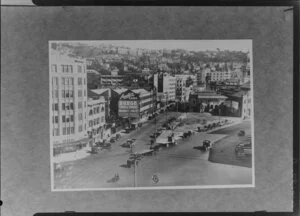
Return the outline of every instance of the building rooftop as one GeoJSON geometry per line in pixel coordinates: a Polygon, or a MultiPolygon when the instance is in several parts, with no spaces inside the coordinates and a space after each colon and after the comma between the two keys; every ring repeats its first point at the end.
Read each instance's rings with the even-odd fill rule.
{"type": "Polygon", "coordinates": [[[196,92],[192,93],[195,94],[199,97],[198,98],[204,99],[209,98],[221,99],[225,99],[228,97],[223,95],[222,95],[215,93],[217,92],[211,91],[198,91],[200,92],[196,92]]]}
{"type": "Polygon", "coordinates": [[[105,98],[102,96],[100,97],[99,98],[99,99],[88,98],[88,105],[90,105],[91,106],[96,104],[103,103],[105,102],[105,98]]]}
{"type": "Polygon", "coordinates": [[[222,95],[198,95],[198,98],[201,99],[207,99],[211,98],[218,99],[226,99],[229,97],[222,95]]]}
{"type": "Polygon", "coordinates": [[[112,90],[119,94],[122,94],[124,92],[128,90],[129,89],[123,88],[116,88],[112,89],[112,90]]]}
{"type": "Polygon", "coordinates": [[[140,94],[144,95],[142,94],[146,94],[150,93],[146,90],[144,89],[135,89],[131,90],[135,93],[140,94]]]}
{"type": "Polygon", "coordinates": [[[109,88],[104,88],[102,89],[95,89],[89,90],[92,92],[99,95],[104,93],[105,92],[109,90],[109,88]]]}
{"type": "Polygon", "coordinates": [[[97,74],[97,75],[101,73],[93,69],[87,69],[87,73],[93,74],[97,74]]]}

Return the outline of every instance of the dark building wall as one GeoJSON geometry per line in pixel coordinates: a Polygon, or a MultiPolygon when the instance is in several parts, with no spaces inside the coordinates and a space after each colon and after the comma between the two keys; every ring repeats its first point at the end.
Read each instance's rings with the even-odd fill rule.
{"type": "Polygon", "coordinates": [[[117,117],[118,115],[118,103],[120,96],[118,93],[113,90],[111,90],[110,108],[111,117],[112,116],[113,116],[117,117]]]}
{"type": "Polygon", "coordinates": [[[163,93],[163,81],[164,77],[163,74],[159,74],[158,77],[158,86],[157,91],[161,93],[162,91],[163,93]]]}

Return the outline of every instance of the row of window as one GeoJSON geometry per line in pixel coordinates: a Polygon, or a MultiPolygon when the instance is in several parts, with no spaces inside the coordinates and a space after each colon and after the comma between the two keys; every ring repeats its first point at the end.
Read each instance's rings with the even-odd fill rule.
{"type": "Polygon", "coordinates": [[[85,86],[86,84],[86,79],[84,78],[78,77],[78,85],[82,85],[82,82],[85,86]]]}
{"type": "Polygon", "coordinates": [[[89,121],[89,127],[92,127],[94,125],[100,124],[100,121],[102,124],[104,121],[104,116],[102,116],[101,119],[101,122],[100,119],[100,118],[99,118],[92,120],[89,121]]]}
{"type": "MultiPolygon", "coordinates": [[[[248,102],[249,103],[251,103],[251,99],[249,97],[248,102]]],[[[244,101],[244,105],[247,101],[247,100],[246,98],[244,101]]]]}
{"type": "MultiPolygon", "coordinates": [[[[73,98],[74,96],[74,91],[72,90],[61,90],[61,97],[64,98],[73,98]]],[[[78,97],[84,97],[82,96],[86,97],[87,96],[87,92],[84,88],[84,90],[78,90],[78,97]]],[[[60,90],[55,89],[57,90],[52,90],[52,98],[58,98],[58,91],[60,90]]]]}
{"type": "MultiPolygon", "coordinates": [[[[62,118],[62,122],[65,123],[74,122],[74,117],[73,115],[67,116],[63,115],[62,118]]],[[[59,119],[58,116],[53,116],[52,119],[53,123],[58,123],[59,119]]],[[[79,121],[83,120],[83,116],[82,113],[79,113],[78,115],[78,119],[79,121]]],[[[86,119],[86,114],[85,117],[86,119]]]]}
{"type": "MultiPolygon", "coordinates": [[[[62,103],[62,110],[74,110],[74,104],[72,103],[62,103]]],[[[58,111],[58,103],[53,103],[52,106],[52,110],[57,111],[58,111]]],[[[83,107],[83,103],[81,102],[82,101],[78,102],[78,109],[81,109],[83,107]]],[[[86,107],[86,101],[84,101],[84,107],[86,107]]]]}
{"type": "MultiPolygon", "coordinates": [[[[61,82],[62,85],[74,85],[74,78],[72,77],[62,77],[61,82]]],[[[77,80],[78,85],[86,85],[86,78],[78,77],[77,80]]],[[[59,81],[58,82],[58,77],[52,77],[52,84],[53,86],[57,86],[59,81]]]]}
{"type": "Polygon", "coordinates": [[[88,96],[87,95],[86,90],[82,91],[83,90],[78,90],[78,97],[82,97],[83,96],[82,93],[84,93],[84,97],[88,96]]]}
{"type": "MultiPolygon", "coordinates": [[[[90,109],[89,114],[90,117],[91,115],[100,113],[100,107],[95,107],[92,109],[90,109]]],[[[105,109],[104,106],[102,106],[101,111],[102,112],[104,112],[105,109]]]]}
{"type": "MultiPolygon", "coordinates": [[[[61,72],[66,73],[73,73],[74,69],[74,66],[72,65],[60,65],[61,67],[61,72]]],[[[58,72],[58,65],[54,64],[52,64],[51,67],[51,72],[58,72]]],[[[81,72],[85,73],[85,69],[80,65],[77,65],[77,72],[79,73],[83,73],[81,72]]]]}
{"type": "MultiPolygon", "coordinates": [[[[67,135],[74,134],[75,132],[75,128],[73,127],[63,127],[62,134],[63,135],[67,135]]],[[[59,136],[60,134],[59,128],[54,128],[53,131],[53,136],[59,136]]],[[[83,130],[83,126],[81,125],[79,125],[78,130],[80,132],[84,131],[83,130]]],[[[86,129],[86,125],[84,125],[85,131],[86,129]]]]}

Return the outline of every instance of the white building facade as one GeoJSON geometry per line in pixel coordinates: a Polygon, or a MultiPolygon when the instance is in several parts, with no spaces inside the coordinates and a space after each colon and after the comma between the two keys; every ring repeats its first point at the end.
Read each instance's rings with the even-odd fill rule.
{"type": "Polygon", "coordinates": [[[104,135],[105,133],[105,126],[106,122],[105,117],[105,99],[103,96],[98,99],[93,99],[89,98],[88,101],[88,126],[89,142],[90,146],[94,146],[96,142],[102,142],[105,137],[104,135]]]}
{"type": "Polygon", "coordinates": [[[56,149],[55,153],[62,152],[68,147],[72,148],[76,146],[83,146],[87,144],[87,84],[86,59],[70,57],[62,54],[56,50],[50,50],[50,62],[49,60],[50,75],[50,126],[53,148],[56,149]]]}
{"type": "Polygon", "coordinates": [[[230,70],[226,71],[225,70],[223,71],[213,71],[210,73],[211,77],[211,81],[224,81],[230,79],[232,75],[232,72],[230,70]]]}
{"type": "Polygon", "coordinates": [[[101,75],[100,83],[103,85],[109,85],[118,86],[122,84],[123,80],[123,76],[119,75],[101,75]]]}
{"type": "Polygon", "coordinates": [[[172,76],[167,73],[162,73],[158,74],[155,74],[154,77],[154,85],[156,89],[157,93],[157,101],[164,102],[164,103],[168,101],[175,101],[176,97],[176,80],[175,76],[172,76]]]}

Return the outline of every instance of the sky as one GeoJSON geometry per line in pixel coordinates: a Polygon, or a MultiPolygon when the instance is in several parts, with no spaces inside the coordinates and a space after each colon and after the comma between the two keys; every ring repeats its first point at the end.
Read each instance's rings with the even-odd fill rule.
{"type": "Polygon", "coordinates": [[[220,50],[241,51],[247,52],[252,50],[252,40],[106,40],[98,41],[63,41],[66,42],[78,42],[85,43],[90,45],[109,44],[119,46],[123,46],[136,49],[136,48],[155,49],[184,49],[190,51],[197,51],[216,50],[218,47],[220,50]]]}

